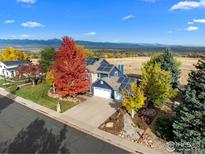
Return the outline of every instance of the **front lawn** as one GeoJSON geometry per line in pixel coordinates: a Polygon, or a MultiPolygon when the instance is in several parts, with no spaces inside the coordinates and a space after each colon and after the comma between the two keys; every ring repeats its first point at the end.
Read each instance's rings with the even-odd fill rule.
{"type": "Polygon", "coordinates": [[[2,87],[4,82],[6,82],[2,79],[0,79],[0,87],[2,87]]]}
{"type": "MultiPolygon", "coordinates": [[[[36,87],[28,86],[23,87],[18,90],[14,92],[15,95],[31,100],[36,103],[51,109],[54,110],[56,110],[56,105],[58,100],[50,97],[48,97],[48,91],[50,87],[45,83],[42,83],[35,86],[36,87]]],[[[61,112],[63,112],[67,110],[75,105],[75,103],[71,102],[61,102],[61,112]]]]}

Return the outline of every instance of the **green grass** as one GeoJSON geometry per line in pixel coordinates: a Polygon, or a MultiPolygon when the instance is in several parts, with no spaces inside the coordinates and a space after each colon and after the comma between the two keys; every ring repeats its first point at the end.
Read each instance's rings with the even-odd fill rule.
{"type": "Polygon", "coordinates": [[[0,87],[2,87],[4,82],[4,80],[2,79],[0,79],[0,87]]]}
{"type": "MultiPolygon", "coordinates": [[[[41,84],[34,86],[36,87],[29,86],[23,87],[20,89],[14,92],[15,95],[31,100],[36,103],[51,109],[56,110],[57,99],[55,99],[50,97],[49,98],[47,94],[50,87],[45,83],[41,83],[41,84]]],[[[67,110],[75,105],[75,103],[71,102],[61,102],[61,111],[63,112],[67,110]]]]}

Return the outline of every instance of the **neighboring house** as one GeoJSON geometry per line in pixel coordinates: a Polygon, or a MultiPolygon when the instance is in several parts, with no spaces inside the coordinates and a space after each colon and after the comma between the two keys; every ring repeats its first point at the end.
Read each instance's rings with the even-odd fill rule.
{"type": "Polygon", "coordinates": [[[123,90],[128,88],[129,87],[131,82],[137,82],[137,80],[136,79],[127,77],[124,73],[124,65],[119,63],[117,67],[113,65],[108,63],[105,59],[99,58],[101,59],[89,58],[87,60],[87,68],[89,73],[90,79],[91,84],[90,91],[94,96],[97,96],[105,98],[112,98],[116,100],[120,100],[122,98],[122,94],[121,94],[123,90]]]}
{"type": "Polygon", "coordinates": [[[18,61],[13,61],[1,62],[0,60],[0,76],[3,76],[7,78],[11,78],[16,76],[16,70],[19,66],[24,65],[30,63],[30,61],[26,60],[20,60],[18,61]]]}

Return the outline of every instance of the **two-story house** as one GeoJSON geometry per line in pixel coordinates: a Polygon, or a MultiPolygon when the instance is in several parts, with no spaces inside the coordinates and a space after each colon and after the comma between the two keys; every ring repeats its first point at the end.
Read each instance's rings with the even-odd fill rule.
{"type": "Polygon", "coordinates": [[[136,79],[127,77],[124,73],[124,64],[118,64],[118,66],[113,65],[108,63],[105,59],[99,58],[101,59],[89,58],[87,60],[87,68],[89,73],[90,79],[91,84],[90,91],[94,96],[97,96],[110,99],[111,98],[116,99],[114,100],[119,100],[122,98],[122,94],[121,94],[123,90],[129,87],[131,82],[137,82],[137,80],[136,79]]]}
{"type": "Polygon", "coordinates": [[[13,61],[1,62],[0,60],[0,76],[3,76],[7,78],[11,78],[16,76],[16,70],[19,66],[24,65],[30,63],[30,61],[26,60],[20,60],[18,61],[13,61]]]}

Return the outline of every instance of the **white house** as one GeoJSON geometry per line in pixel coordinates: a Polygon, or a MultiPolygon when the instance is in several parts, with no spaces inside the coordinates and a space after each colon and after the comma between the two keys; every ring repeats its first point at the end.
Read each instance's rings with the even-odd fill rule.
{"type": "Polygon", "coordinates": [[[16,76],[16,70],[19,66],[24,65],[30,63],[30,61],[26,60],[20,60],[22,61],[18,60],[20,61],[13,61],[1,62],[0,60],[0,76],[6,77],[7,78],[11,78],[16,76]]]}

